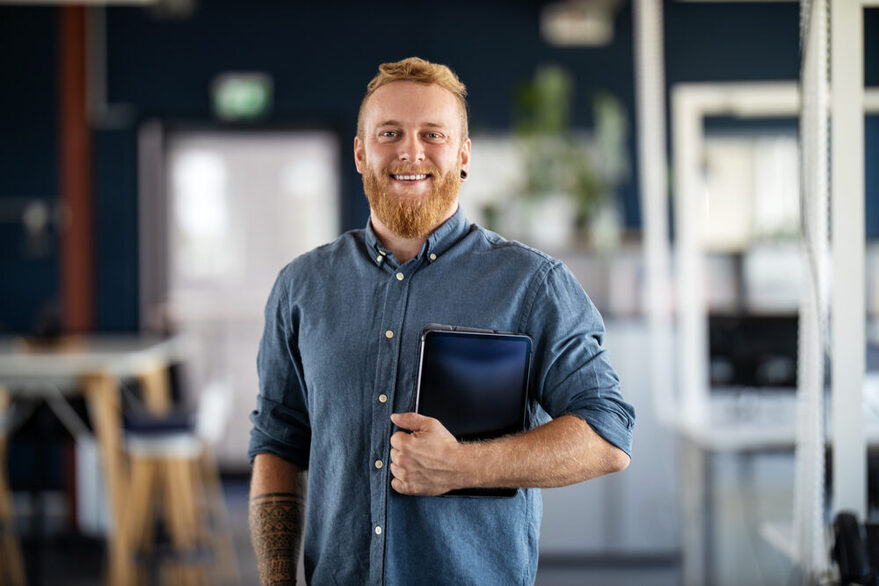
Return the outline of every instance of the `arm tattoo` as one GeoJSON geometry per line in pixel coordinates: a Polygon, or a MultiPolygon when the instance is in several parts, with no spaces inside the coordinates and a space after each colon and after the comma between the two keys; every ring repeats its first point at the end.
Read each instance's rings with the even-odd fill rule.
{"type": "Polygon", "coordinates": [[[252,542],[257,562],[260,584],[264,586],[285,586],[295,584],[298,554],[302,536],[305,499],[303,495],[295,493],[269,493],[253,496],[250,501],[249,512],[249,522],[252,542]]]}

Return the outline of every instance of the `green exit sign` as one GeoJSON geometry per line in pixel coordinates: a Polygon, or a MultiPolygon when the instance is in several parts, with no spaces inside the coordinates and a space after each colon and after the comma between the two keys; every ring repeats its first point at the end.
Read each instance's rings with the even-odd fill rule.
{"type": "Polygon", "coordinates": [[[270,112],[272,103],[272,80],[268,75],[261,73],[228,73],[217,76],[212,85],[212,98],[214,111],[217,116],[224,120],[251,120],[264,117],[270,112]]]}

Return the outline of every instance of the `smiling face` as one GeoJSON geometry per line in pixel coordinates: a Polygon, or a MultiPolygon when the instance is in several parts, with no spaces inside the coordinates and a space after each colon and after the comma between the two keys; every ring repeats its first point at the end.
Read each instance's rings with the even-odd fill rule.
{"type": "Polygon", "coordinates": [[[404,238],[424,238],[454,213],[457,207],[461,171],[468,169],[471,143],[463,134],[461,106],[452,93],[438,86],[408,81],[396,81],[378,88],[369,98],[364,108],[362,136],[355,137],[354,147],[357,170],[363,175],[364,188],[373,216],[395,235],[404,238]]]}

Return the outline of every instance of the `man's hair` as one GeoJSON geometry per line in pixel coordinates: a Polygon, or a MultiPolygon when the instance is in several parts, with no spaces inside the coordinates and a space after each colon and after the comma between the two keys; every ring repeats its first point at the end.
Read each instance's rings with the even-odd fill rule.
{"type": "Polygon", "coordinates": [[[379,66],[379,73],[369,82],[366,93],[361,103],[358,117],[357,134],[362,140],[364,131],[363,122],[365,106],[368,100],[376,90],[383,86],[396,81],[410,81],[430,85],[436,85],[451,92],[459,102],[462,134],[461,141],[465,140],[469,134],[466,96],[467,92],[465,86],[451,69],[445,65],[432,63],[417,57],[411,57],[397,62],[384,63],[379,66]]]}

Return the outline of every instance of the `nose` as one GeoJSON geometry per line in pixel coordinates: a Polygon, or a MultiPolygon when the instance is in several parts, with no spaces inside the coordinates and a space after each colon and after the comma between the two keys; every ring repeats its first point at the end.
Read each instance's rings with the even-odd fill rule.
{"type": "Polygon", "coordinates": [[[398,156],[399,160],[409,162],[422,162],[425,158],[425,154],[422,142],[418,136],[414,134],[410,134],[399,143],[399,149],[398,156]]]}

